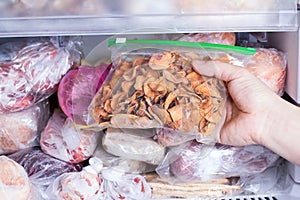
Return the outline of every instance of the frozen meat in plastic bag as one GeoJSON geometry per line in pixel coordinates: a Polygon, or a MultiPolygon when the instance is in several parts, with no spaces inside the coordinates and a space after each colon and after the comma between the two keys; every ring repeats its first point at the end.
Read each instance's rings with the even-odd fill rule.
{"type": "Polygon", "coordinates": [[[88,66],[80,66],[67,72],[67,73],[62,79],[59,84],[58,91],[58,96],[59,104],[61,108],[66,115],[74,120],[76,124],[80,124],[85,125],[87,121],[88,113],[88,107],[97,91],[101,86],[105,79],[111,67],[111,66],[103,63],[96,67],[88,66]]]}
{"type": "Polygon", "coordinates": [[[147,200],[151,199],[151,190],[150,186],[146,183],[146,181],[144,177],[138,174],[129,174],[123,173],[118,170],[114,170],[113,168],[104,168],[101,172],[101,176],[103,179],[103,183],[104,191],[106,191],[106,193],[105,200],[114,200],[118,199],[131,200],[147,200]]]}
{"type": "Polygon", "coordinates": [[[98,175],[94,170],[88,170],[84,169],[80,172],[72,172],[63,174],[55,179],[53,183],[49,185],[46,191],[46,200],[99,200],[103,199],[104,200],[103,196],[102,185],[103,184],[101,179],[98,175]]]}
{"type": "Polygon", "coordinates": [[[49,120],[47,125],[41,134],[40,143],[41,149],[46,153],[56,158],[72,163],[78,163],[88,159],[92,155],[95,150],[97,146],[100,133],[92,130],[82,130],[76,127],[76,125],[72,119],[66,117],[60,110],[56,109],[53,114],[49,120]]]}
{"type": "Polygon", "coordinates": [[[45,99],[51,95],[56,91],[59,82],[62,77],[74,64],[79,64],[81,57],[80,50],[81,43],[78,39],[65,39],[60,42],[54,38],[37,38],[5,43],[0,46],[0,87],[1,91],[0,100],[0,113],[19,111],[29,107],[45,99]]]}
{"type": "Polygon", "coordinates": [[[260,173],[275,163],[279,158],[279,156],[270,150],[260,145],[252,145],[241,147],[228,146],[220,144],[210,145],[199,143],[195,141],[192,141],[172,148],[167,154],[163,162],[157,167],[156,171],[161,177],[170,181],[171,182],[181,182],[205,180],[220,178],[225,178],[237,176],[247,176],[260,173]]]}
{"type": "Polygon", "coordinates": [[[243,67],[245,68],[258,78],[270,88],[275,92],[280,95],[282,95],[284,91],[287,69],[287,61],[286,57],[284,53],[274,48],[257,48],[255,54],[251,57],[241,60],[236,57],[226,56],[220,59],[220,61],[243,67]]]}
{"type": "MultiPolygon", "coordinates": [[[[210,136],[211,140],[217,139],[219,130],[224,120],[224,107],[226,99],[226,89],[223,82],[215,78],[202,76],[193,70],[192,60],[198,59],[213,60],[223,55],[232,54],[229,52],[221,51],[221,46],[217,47],[217,51],[213,50],[205,44],[178,41],[146,40],[126,40],[123,44],[118,38],[115,40],[110,40],[112,52],[112,57],[113,69],[99,91],[95,96],[90,106],[90,113],[99,128],[105,128],[109,127],[118,128],[137,128],[141,129],[154,128],[161,128],[165,127],[186,134],[196,135],[201,138],[210,136]]],[[[230,48],[236,48],[231,45],[230,48]]]]}
{"type": "Polygon", "coordinates": [[[204,42],[218,44],[231,45],[235,45],[236,43],[236,37],[235,33],[231,32],[213,32],[211,33],[199,33],[181,34],[178,36],[175,37],[171,39],[176,40],[183,41],[196,42],[204,42]]]}
{"type": "MultiPolygon", "coordinates": [[[[127,159],[142,161],[150,164],[157,165],[161,162],[165,155],[165,151],[166,149],[151,138],[144,137],[140,135],[136,134],[137,135],[131,134],[130,135],[131,129],[122,129],[108,128],[102,139],[103,148],[109,153],[127,159]]],[[[150,130],[146,130],[151,133],[154,131],[150,130]]],[[[139,133],[139,130],[134,131],[139,133]]],[[[145,129],[140,131],[142,133],[145,129]]]]}
{"type": "Polygon", "coordinates": [[[0,154],[6,154],[13,153],[19,150],[34,146],[39,144],[38,138],[40,133],[46,125],[48,120],[50,116],[49,104],[48,100],[45,100],[24,110],[16,112],[10,113],[6,113],[0,114],[0,154]]]}
{"type": "Polygon", "coordinates": [[[13,154],[8,155],[8,157],[23,166],[27,173],[29,177],[31,182],[37,186],[47,186],[54,181],[54,179],[62,174],[70,172],[74,172],[81,171],[83,167],[83,164],[72,164],[62,161],[44,153],[41,151],[40,147],[36,146],[34,147],[28,148],[17,152],[13,154]]]}
{"type": "Polygon", "coordinates": [[[1,171],[0,176],[0,199],[3,200],[10,200],[14,199],[23,200],[31,200],[32,198],[32,187],[27,174],[23,167],[11,159],[5,156],[0,156],[0,167],[1,171]]]}

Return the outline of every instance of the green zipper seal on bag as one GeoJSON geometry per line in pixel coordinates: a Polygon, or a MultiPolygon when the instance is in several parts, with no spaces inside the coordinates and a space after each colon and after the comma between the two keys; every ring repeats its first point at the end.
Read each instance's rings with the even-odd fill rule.
{"type": "Polygon", "coordinates": [[[108,40],[108,47],[115,45],[122,47],[123,45],[135,43],[138,44],[145,44],[162,45],[175,46],[182,47],[197,48],[201,48],[209,50],[214,50],[223,51],[253,56],[256,52],[256,48],[249,48],[237,46],[226,45],[220,44],[216,44],[200,42],[189,42],[183,41],[163,40],[131,40],[124,38],[112,38],[108,40]]]}

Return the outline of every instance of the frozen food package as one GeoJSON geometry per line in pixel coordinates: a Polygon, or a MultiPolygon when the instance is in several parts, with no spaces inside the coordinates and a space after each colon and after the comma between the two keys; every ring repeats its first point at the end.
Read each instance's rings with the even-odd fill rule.
{"type": "Polygon", "coordinates": [[[0,166],[1,170],[0,177],[0,199],[3,200],[10,200],[14,199],[23,200],[31,200],[32,198],[32,188],[27,174],[23,167],[11,159],[5,156],[0,156],[0,166]]]}
{"type": "MultiPolygon", "coordinates": [[[[158,165],[162,160],[164,158],[166,149],[151,138],[144,137],[139,135],[129,134],[131,131],[131,129],[124,129],[108,128],[105,134],[102,139],[103,148],[109,153],[118,156],[122,158],[134,160],[141,161],[154,165],[158,165]]],[[[149,130],[151,135],[152,131],[153,130],[149,130]]],[[[141,130],[140,132],[145,131],[146,130],[141,130]]]]}
{"type": "Polygon", "coordinates": [[[231,182],[234,182],[229,179],[217,179],[206,181],[196,182],[182,183],[170,184],[165,180],[161,178],[155,173],[148,173],[144,175],[147,183],[151,187],[152,197],[154,199],[217,199],[227,197],[232,197],[241,194],[242,192],[241,186],[231,182]]]}
{"type": "Polygon", "coordinates": [[[101,172],[101,176],[103,179],[103,183],[104,191],[106,191],[106,197],[103,199],[108,200],[124,199],[133,200],[147,200],[151,199],[151,189],[149,185],[147,183],[144,177],[138,174],[127,174],[111,168],[104,168],[101,172]]]}
{"type": "Polygon", "coordinates": [[[225,178],[238,176],[239,177],[248,176],[260,173],[275,163],[279,158],[279,156],[270,150],[260,145],[252,145],[241,147],[228,146],[220,144],[210,145],[199,143],[195,141],[191,141],[181,145],[174,147],[169,151],[161,164],[157,167],[156,172],[163,178],[169,181],[170,183],[196,181],[203,181],[213,179],[225,178]]]}
{"type": "Polygon", "coordinates": [[[100,200],[104,199],[104,192],[102,188],[103,186],[102,180],[94,170],[88,170],[85,168],[80,172],[72,172],[63,174],[55,179],[48,187],[45,192],[46,200],[100,200]]]}
{"type": "Polygon", "coordinates": [[[56,178],[62,174],[70,172],[74,172],[81,171],[83,167],[83,163],[72,164],[62,161],[44,153],[38,146],[28,148],[24,149],[12,154],[8,155],[8,157],[23,166],[29,177],[31,183],[37,186],[47,186],[51,184],[54,180],[56,178]]]}
{"type": "Polygon", "coordinates": [[[212,77],[203,76],[194,71],[191,64],[193,60],[214,61],[222,58],[226,56],[235,56],[241,59],[245,59],[252,56],[255,52],[255,49],[224,45],[203,43],[163,40],[128,40],[119,38],[109,40],[109,44],[112,50],[112,59],[113,67],[104,83],[93,99],[90,106],[90,114],[100,130],[108,127],[119,128],[145,129],[152,128],[161,128],[170,129],[185,134],[194,135],[199,141],[206,142],[217,141],[219,130],[224,121],[225,115],[225,111],[224,107],[227,95],[226,87],[222,81],[212,77]]]}
{"type": "Polygon", "coordinates": [[[19,111],[27,108],[47,98],[55,92],[62,77],[72,66],[79,63],[81,58],[81,43],[80,39],[64,38],[59,40],[55,37],[51,38],[43,38],[25,39],[21,41],[9,42],[0,45],[0,87],[1,91],[0,100],[0,113],[3,113],[19,111]]]}
{"type": "Polygon", "coordinates": [[[49,120],[47,125],[41,134],[40,144],[42,151],[54,157],[70,163],[78,163],[88,159],[90,157],[91,157],[97,146],[100,133],[96,131],[90,130],[82,130],[78,128],[72,119],[66,117],[63,112],[58,109],[56,109],[53,114],[49,120]]]}
{"type": "Polygon", "coordinates": [[[142,161],[134,160],[126,158],[122,158],[122,157],[111,154],[106,151],[103,146],[102,143],[99,143],[93,155],[89,160],[89,163],[94,161],[94,159],[101,160],[101,161],[105,167],[114,168],[114,169],[122,171],[126,173],[145,173],[151,171],[155,171],[156,166],[153,166],[146,163],[142,161]]]}
{"type": "Polygon", "coordinates": [[[175,146],[179,145],[188,141],[194,140],[195,138],[193,135],[183,134],[180,132],[176,132],[170,129],[166,128],[157,128],[156,131],[154,138],[159,144],[166,147],[175,146]]]}
{"type": "Polygon", "coordinates": [[[40,133],[45,127],[50,116],[49,100],[45,100],[41,102],[26,109],[17,112],[0,114],[0,154],[8,154],[16,152],[19,150],[34,146],[39,144],[39,137],[40,133]]]}
{"type": "Polygon", "coordinates": [[[88,107],[92,100],[92,99],[104,81],[111,67],[104,63],[101,63],[98,67],[88,66],[80,66],[67,72],[62,79],[59,84],[58,91],[58,98],[60,107],[67,116],[73,119],[76,124],[86,125],[88,114],[88,107]]]}
{"type": "Polygon", "coordinates": [[[281,158],[273,165],[268,168],[262,172],[261,173],[248,176],[242,177],[238,180],[237,184],[241,185],[245,194],[256,194],[260,195],[261,194],[266,195],[270,194],[271,195],[275,193],[278,194],[288,193],[290,190],[294,182],[293,181],[290,176],[288,172],[287,164],[286,160],[285,160],[281,158]]]}
{"type": "Polygon", "coordinates": [[[282,95],[283,95],[286,77],[287,69],[287,60],[284,53],[277,50],[278,49],[272,48],[258,48],[257,51],[253,57],[245,63],[245,68],[246,66],[247,70],[251,72],[275,92],[281,96],[282,95]]]}
{"type": "Polygon", "coordinates": [[[209,33],[198,33],[180,34],[175,36],[172,40],[186,41],[193,42],[202,42],[218,44],[231,45],[235,45],[236,43],[236,36],[234,32],[213,32],[209,33]]]}

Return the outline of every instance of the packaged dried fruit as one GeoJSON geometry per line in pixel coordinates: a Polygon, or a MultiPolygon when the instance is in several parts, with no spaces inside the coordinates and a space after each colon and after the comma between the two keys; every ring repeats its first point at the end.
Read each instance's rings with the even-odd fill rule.
{"type": "Polygon", "coordinates": [[[69,38],[58,40],[54,37],[52,38],[39,38],[27,39],[20,41],[9,42],[5,43],[0,46],[0,88],[1,92],[0,99],[0,113],[3,113],[19,111],[27,108],[47,98],[55,92],[62,77],[72,66],[79,63],[81,58],[81,43],[80,39],[75,39],[69,38]]]}
{"type": "Polygon", "coordinates": [[[90,113],[95,122],[100,129],[109,127],[118,128],[136,128],[140,129],[155,128],[165,128],[185,134],[195,135],[199,140],[206,140],[211,141],[217,139],[219,130],[223,123],[225,116],[225,111],[224,107],[226,100],[227,91],[223,82],[213,77],[206,77],[199,74],[193,70],[192,61],[196,59],[201,60],[217,60],[227,55],[234,56],[242,59],[251,56],[255,53],[255,49],[215,44],[176,41],[154,40],[123,40],[119,38],[108,40],[112,51],[112,69],[108,77],[92,101],[90,108],[90,113]]]}

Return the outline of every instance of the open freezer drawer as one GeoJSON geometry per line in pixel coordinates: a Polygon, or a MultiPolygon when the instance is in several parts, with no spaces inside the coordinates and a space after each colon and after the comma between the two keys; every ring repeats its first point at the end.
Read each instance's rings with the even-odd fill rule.
{"type": "MultiPolygon", "coordinates": [[[[57,11],[55,7],[47,7],[47,1],[37,1],[39,7],[37,10],[34,5],[23,3],[29,1],[15,1],[5,0],[0,3],[0,10],[8,11],[1,13],[0,19],[0,37],[4,40],[8,39],[13,41],[13,37],[60,35],[101,35],[102,41],[105,35],[125,34],[146,34],[177,33],[217,31],[252,32],[261,31],[272,32],[270,35],[270,40],[274,46],[283,51],[287,52],[289,63],[289,74],[292,74],[288,77],[287,92],[300,103],[300,95],[298,91],[299,80],[298,75],[298,60],[299,34],[297,22],[296,0],[277,0],[266,1],[266,7],[260,5],[264,2],[255,1],[251,1],[256,3],[255,8],[247,7],[237,8],[233,6],[225,11],[217,6],[211,6],[209,12],[194,7],[200,0],[190,0],[188,6],[184,8],[180,5],[181,0],[171,0],[167,2],[158,2],[161,7],[170,9],[167,13],[163,10],[159,10],[156,6],[150,7],[154,4],[155,0],[138,3],[133,0],[128,1],[124,0],[112,1],[100,0],[90,1],[101,3],[93,8],[88,5],[82,9],[66,10],[68,7],[58,4],[57,11]],[[268,2],[273,4],[268,8],[268,2]],[[171,9],[169,5],[174,5],[171,9]],[[142,10],[146,8],[151,8],[147,10],[142,10]],[[100,7],[105,4],[105,7],[100,7]]],[[[297,184],[300,178],[299,169],[293,165],[290,165],[290,175],[296,181],[293,185],[290,191],[285,194],[278,195],[242,196],[221,198],[218,200],[293,200],[300,199],[300,184],[297,184]]],[[[65,3],[75,2],[79,5],[84,2],[89,1],[70,0],[65,3]]],[[[95,40],[91,40],[86,36],[85,39],[87,43],[95,44],[95,40]]],[[[216,1],[215,5],[222,5],[223,1],[216,1]]],[[[52,3],[60,1],[53,0],[52,3]]],[[[211,4],[213,1],[206,1],[211,4]]]]}

